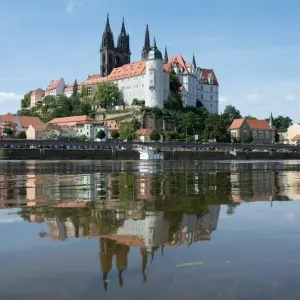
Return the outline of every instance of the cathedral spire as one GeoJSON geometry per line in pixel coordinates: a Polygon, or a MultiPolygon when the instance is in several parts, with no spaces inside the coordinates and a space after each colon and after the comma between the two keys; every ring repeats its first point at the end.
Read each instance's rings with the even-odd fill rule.
{"type": "Polygon", "coordinates": [[[144,45],[142,51],[142,60],[147,60],[148,52],[149,52],[151,47],[150,45],[150,41],[149,28],[147,24],[146,27],[145,38],[144,45]]]}
{"type": "Polygon", "coordinates": [[[107,14],[107,17],[105,29],[102,36],[102,43],[101,47],[102,51],[104,49],[114,50],[114,39],[113,34],[110,27],[109,16],[109,14],[107,14]]]}
{"type": "Polygon", "coordinates": [[[165,49],[164,62],[167,63],[168,63],[168,59],[169,61],[168,57],[167,48],[165,45],[165,49]]]}
{"type": "Polygon", "coordinates": [[[195,55],[193,54],[192,64],[194,65],[194,68],[198,67],[196,65],[195,55]]]}
{"type": "Polygon", "coordinates": [[[156,49],[157,49],[156,40],[154,36],[153,43],[153,48],[156,49]]]}
{"type": "Polygon", "coordinates": [[[109,19],[109,15],[107,12],[107,19],[106,24],[105,31],[110,32],[111,32],[110,24],[109,19]]]}
{"type": "Polygon", "coordinates": [[[126,36],[126,32],[124,18],[123,16],[122,22],[121,35],[122,35],[126,36]]]}
{"type": "Polygon", "coordinates": [[[269,120],[269,124],[270,128],[273,128],[273,116],[271,111],[270,119],[269,120]]]}

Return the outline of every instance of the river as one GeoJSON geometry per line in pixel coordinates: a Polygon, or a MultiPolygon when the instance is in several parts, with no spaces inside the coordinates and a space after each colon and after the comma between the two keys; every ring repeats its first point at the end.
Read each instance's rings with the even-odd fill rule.
{"type": "Polygon", "coordinates": [[[218,299],[233,300],[298,299],[300,294],[298,279],[300,275],[300,161],[153,161],[0,161],[0,300],[71,299],[218,299]]]}

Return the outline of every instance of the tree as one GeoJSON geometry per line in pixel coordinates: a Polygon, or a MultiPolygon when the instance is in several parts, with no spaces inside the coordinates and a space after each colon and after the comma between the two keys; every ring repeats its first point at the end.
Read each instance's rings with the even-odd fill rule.
{"type": "Polygon", "coordinates": [[[170,90],[173,92],[177,93],[181,84],[179,80],[177,75],[173,69],[172,72],[170,74],[170,90]]]}
{"type": "Polygon", "coordinates": [[[60,138],[62,129],[59,126],[51,124],[48,124],[44,132],[42,133],[41,138],[44,140],[59,140],[60,138]]]}
{"type": "Polygon", "coordinates": [[[93,105],[98,105],[102,107],[103,108],[110,108],[117,105],[119,102],[120,97],[120,93],[117,85],[112,82],[104,82],[104,83],[97,85],[95,89],[92,97],[93,105]]]}
{"type": "Polygon", "coordinates": [[[230,135],[228,130],[227,129],[227,122],[226,118],[223,117],[225,116],[214,114],[210,114],[205,122],[204,138],[207,140],[214,140],[217,142],[230,142],[230,135]]]}
{"type": "MultiPolygon", "coordinates": [[[[273,126],[278,129],[286,129],[292,125],[292,120],[288,117],[278,116],[278,117],[273,119],[273,126]]],[[[269,119],[268,120],[269,122],[269,119]]]]}
{"type": "Polygon", "coordinates": [[[21,108],[26,108],[30,106],[30,100],[32,91],[28,92],[27,94],[25,94],[23,99],[21,99],[21,108]]]}
{"type": "Polygon", "coordinates": [[[77,97],[78,95],[78,86],[76,78],[73,85],[72,97],[77,97]]]}
{"type": "Polygon", "coordinates": [[[132,101],[132,105],[143,106],[145,105],[145,100],[139,100],[136,98],[135,97],[132,101]]]}
{"type": "Polygon", "coordinates": [[[118,139],[120,136],[119,132],[114,130],[114,131],[111,132],[111,137],[114,139],[118,139]]]}
{"type": "Polygon", "coordinates": [[[26,134],[27,133],[23,131],[21,132],[17,135],[18,140],[19,139],[26,139],[27,138],[26,134]]]}
{"type": "Polygon", "coordinates": [[[256,120],[257,118],[251,115],[248,115],[244,117],[247,119],[252,119],[256,120]]]}
{"type": "Polygon", "coordinates": [[[128,124],[133,127],[134,132],[138,130],[138,128],[139,130],[141,126],[141,122],[140,122],[135,118],[128,124]]]}
{"type": "Polygon", "coordinates": [[[13,133],[12,129],[8,127],[4,127],[3,132],[5,134],[9,136],[12,136],[13,134],[13,133]]]}
{"type": "Polygon", "coordinates": [[[96,137],[101,140],[105,138],[106,136],[105,132],[104,132],[102,129],[98,131],[96,137]]]}
{"type": "Polygon", "coordinates": [[[20,109],[22,110],[18,110],[17,113],[18,116],[32,116],[33,114],[32,110],[30,109],[20,109]]]}
{"type": "Polygon", "coordinates": [[[86,87],[84,86],[82,86],[81,93],[81,97],[84,98],[88,96],[88,92],[86,87]]]}
{"type": "Polygon", "coordinates": [[[135,134],[136,130],[135,131],[132,125],[133,124],[125,124],[127,125],[122,125],[120,129],[120,135],[121,139],[132,140],[135,138],[135,134]]]}
{"type": "Polygon", "coordinates": [[[242,118],[242,117],[239,110],[237,110],[234,106],[230,105],[227,105],[224,110],[223,115],[224,119],[225,119],[228,126],[232,123],[234,119],[238,119],[242,118]]]}
{"type": "Polygon", "coordinates": [[[153,141],[159,141],[160,139],[160,133],[156,130],[152,130],[152,131],[150,135],[150,139],[153,141]]]}
{"type": "Polygon", "coordinates": [[[246,143],[246,144],[254,142],[253,141],[252,133],[250,132],[251,133],[247,133],[243,135],[242,139],[242,143],[246,143]]]}

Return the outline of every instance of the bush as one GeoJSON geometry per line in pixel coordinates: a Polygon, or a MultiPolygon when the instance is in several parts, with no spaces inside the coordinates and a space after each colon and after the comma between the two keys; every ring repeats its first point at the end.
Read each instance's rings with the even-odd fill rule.
{"type": "Polygon", "coordinates": [[[160,139],[160,134],[157,130],[153,130],[150,135],[150,139],[154,141],[159,141],[160,139]]]}
{"type": "Polygon", "coordinates": [[[25,132],[20,132],[17,136],[18,139],[26,139],[27,137],[25,132]]]}
{"type": "Polygon", "coordinates": [[[120,135],[118,131],[112,131],[111,133],[111,137],[114,139],[118,139],[120,135]]]}
{"type": "Polygon", "coordinates": [[[105,138],[106,136],[105,132],[103,130],[99,130],[96,136],[97,138],[101,140],[105,138]]]}

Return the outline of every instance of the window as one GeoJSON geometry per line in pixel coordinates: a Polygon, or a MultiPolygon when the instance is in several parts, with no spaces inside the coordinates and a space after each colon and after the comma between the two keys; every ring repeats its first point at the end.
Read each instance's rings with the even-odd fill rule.
{"type": "Polygon", "coordinates": [[[201,100],[203,100],[203,94],[201,94],[201,100]]]}
{"type": "Polygon", "coordinates": [[[210,87],[210,92],[214,91],[213,90],[213,87],[211,85],[210,87]]]}
{"type": "Polygon", "coordinates": [[[153,80],[150,80],[150,84],[153,85],[153,80]]]}
{"type": "Polygon", "coordinates": [[[203,91],[203,85],[201,85],[201,91],[203,91]]]}
{"type": "Polygon", "coordinates": [[[211,94],[210,96],[210,100],[212,101],[213,100],[213,96],[211,94]]]}
{"type": "Polygon", "coordinates": [[[92,95],[92,90],[93,90],[92,86],[88,86],[87,88],[87,92],[88,96],[92,95]]]}

